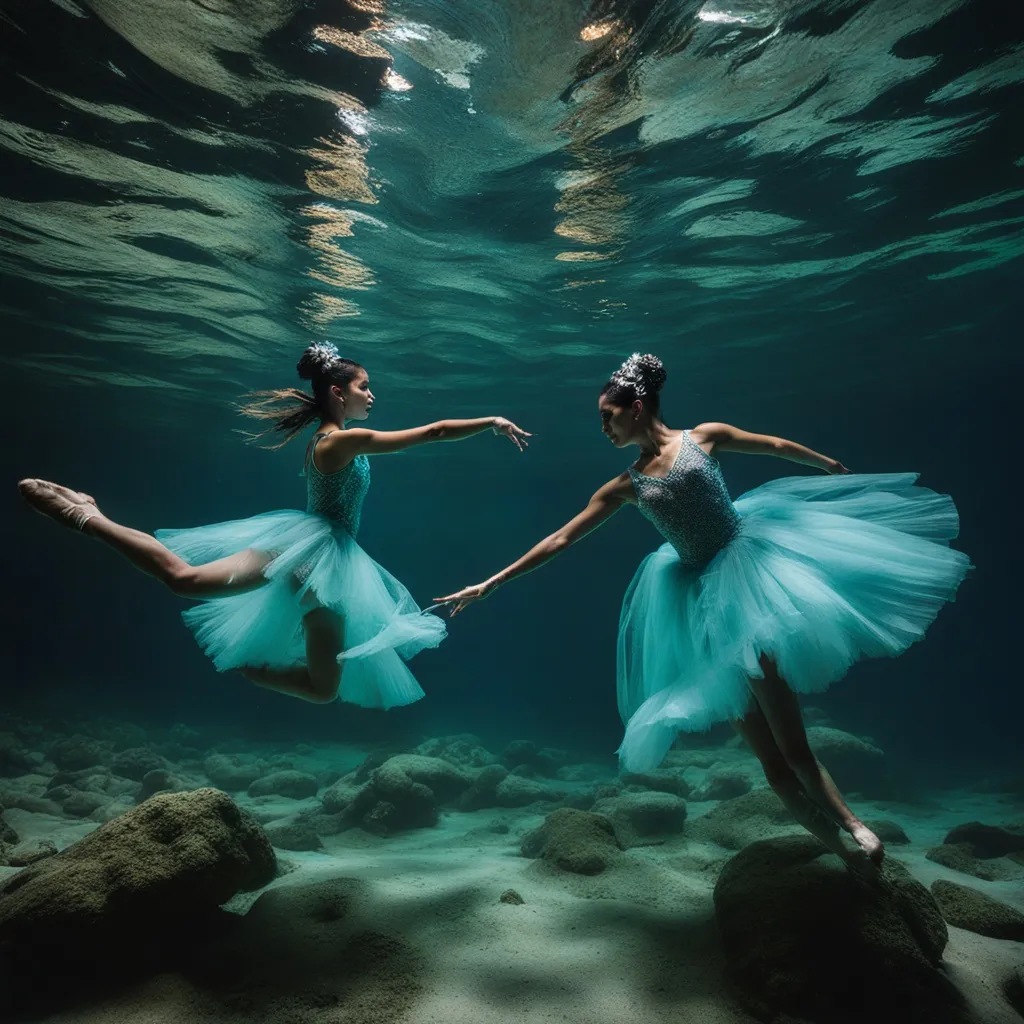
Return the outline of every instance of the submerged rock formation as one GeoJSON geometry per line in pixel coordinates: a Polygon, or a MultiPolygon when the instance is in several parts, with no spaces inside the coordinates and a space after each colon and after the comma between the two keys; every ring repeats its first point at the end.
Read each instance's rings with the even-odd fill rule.
{"type": "Polygon", "coordinates": [[[938,968],[949,935],[933,896],[890,856],[885,862],[882,881],[870,886],[856,879],[816,840],[804,835],[755,842],[727,862],[714,889],[715,911],[731,976],[743,1004],[760,1020],[780,1015],[832,1024],[861,1024],[866,1020],[930,1024],[956,1013],[960,997],[938,968]]]}
{"type": "Polygon", "coordinates": [[[975,889],[948,880],[940,879],[932,882],[931,891],[946,921],[950,924],[988,937],[1024,942],[1024,914],[1005,904],[975,889]]]}
{"type": "Polygon", "coordinates": [[[611,821],[605,816],[569,808],[561,808],[548,815],[543,825],[526,835],[521,844],[521,855],[530,858],[542,858],[561,870],[588,875],[598,874],[608,867],[621,848],[611,821]]]}

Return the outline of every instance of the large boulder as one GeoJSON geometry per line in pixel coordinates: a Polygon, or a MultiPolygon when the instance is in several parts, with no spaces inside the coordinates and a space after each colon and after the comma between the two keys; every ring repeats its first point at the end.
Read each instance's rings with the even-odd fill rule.
{"type": "Polygon", "coordinates": [[[392,756],[370,772],[368,781],[343,812],[350,821],[375,834],[386,835],[409,829],[431,827],[437,823],[440,803],[455,801],[472,783],[471,775],[443,759],[409,754],[392,756]]]}
{"type": "Polygon", "coordinates": [[[295,770],[276,771],[255,781],[248,787],[248,795],[252,797],[279,796],[297,800],[309,798],[316,795],[319,787],[318,781],[314,776],[295,770]]]}
{"type": "Polygon", "coordinates": [[[926,851],[926,858],[954,870],[988,881],[1010,880],[1021,877],[1024,873],[1021,867],[1008,858],[996,858],[984,859],[973,856],[973,845],[969,843],[944,843],[926,851]]]}
{"type": "Polygon", "coordinates": [[[807,737],[812,750],[836,781],[840,789],[846,792],[858,792],[869,797],[887,795],[889,791],[887,762],[883,751],[872,743],[838,729],[818,725],[807,728],[807,737]]]}
{"type": "Polygon", "coordinates": [[[933,882],[931,891],[946,921],[956,927],[994,938],[1024,942],[1024,914],[977,890],[948,880],[940,879],[933,882]]]}
{"type": "Polygon", "coordinates": [[[16,776],[31,772],[37,767],[30,753],[13,733],[6,732],[0,732],[0,776],[16,776]]]}
{"type": "Polygon", "coordinates": [[[201,789],[186,793],[157,795],[100,828],[58,854],[34,864],[0,886],[0,946],[31,951],[42,962],[46,948],[56,948],[65,957],[149,941],[169,925],[220,906],[239,891],[260,888],[275,877],[275,853],[259,825],[219,790],[201,789]]]}
{"type": "Polygon", "coordinates": [[[739,797],[724,801],[708,813],[698,818],[692,819],[688,827],[688,834],[694,838],[712,842],[727,849],[739,850],[753,842],[794,833],[803,833],[780,799],[771,789],[761,788],[739,797]]]}
{"type": "Polygon", "coordinates": [[[54,742],[48,747],[46,752],[49,759],[59,770],[80,770],[99,765],[104,761],[105,747],[95,740],[80,734],[54,742]]]}
{"type": "Polygon", "coordinates": [[[715,912],[730,974],[742,1002],[759,1020],[784,1015],[808,1021],[827,1021],[831,1024],[858,1024],[869,1019],[925,1024],[948,1018],[959,1002],[954,988],[938,969],[949,936],[940,911],[931,894],[891,857],[885,861],[880,879],[868,884],[854,876],[812,836],[791,836],[752,843],[727,862],[714,889],[715,912]]]}
{"type": "Polygon", "coordinates": [[[524,836],[521,846],[521,854],[525,857],[543,859],[561,870],[584,875],[598,874],[606,869],[621,849],[612,823],[606,816],[569,808],[559,808],[547,816],[542,826],[524,836]]]}
{"type": "Polygon", "coordinates": [[[604,815],[612,821],[618,840],[624,848],[661,843],[667,838],[682,832],[687,816],[687,803],[680,797],[666,792],[650,791],[646,792],[626,792],[613,799],[599,801],[592,807],[595,813],[604,815]]]}
{"type": "Polygon", "coordinates": [[[248,790],[249,786],[262,776],[263,770],[254,760],[248,759],[243,755],[228,755],[220,753],[207,756],[203,766],[206,775],[215,786],[228,792],[236,792],[248,790]]]}
{"type": "Polygon", "coordinates": [[[113,773],[124,778],[139,782],[151,771],[167,768],[167,763],[163,757],[147,747],[136,747],[126,749],[115,755],[111,762],[111,769],[113,773]]]}
{"type": "Polygon", "coordinates": [[[691,795],[692,787],[679,770],[659,768],[643,772],[625,772],[620,777],[621,781],[624,786],[663,792],[685,798],[691,795]]]}
{"type": "Polygon", "coordinates": [[[740,767],[724,765],[710,769],[699,787],[693,792],[692,797],[695,801],[726,800],[736,798],[750,792],[752,785],[750,775],[740,767]]]}
{"type": "Polygon", "coordinates": [[[1024,851],[1024,834],[1010,831],[998,826],[987,825],[976,821],[972,821],[955,827],[946,836],[943,841],[944,845],[970,844],[972,856],[981,859],[993,859],[1024,851]]]}

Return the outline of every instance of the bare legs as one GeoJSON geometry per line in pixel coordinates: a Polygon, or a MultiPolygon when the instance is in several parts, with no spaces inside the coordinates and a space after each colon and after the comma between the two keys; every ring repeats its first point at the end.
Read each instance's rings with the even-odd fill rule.
{"type": "Polygon", "coordinates": [[[284,669],[274,669],[267,667],[245,668],[240,671],[249,680],[259,686],[295,696],[313,703],[329,703],[335,699],[340,685],[342,668],[336,657],[344,648],[344,623],[340,616],[326,608],[317,608],[307,613],[303,620],[306,646],[306,666],[284,669]]]}
{"type": "Polygon", "coordinates": [[[848,832],[866,856],[878,865],[884,857],[884,848],[880,840],[857,818],[846,804],[830,776],[811,751],[796,697],[770,660],[763,656],[761,662],[764,678],[749,681],[756,707],[733,725],[761,762],[769,784],[781,798],[798,822],[849,863],[852,855],[843,844],[838,834],[838,826],[848,832]]]}
{"type": "MultiPolygon", "coordinates": [[[[190,565],[149,534],[118,524],[102,513],[89,495],[40,480],[25,480],[18,486],[25,500],[40,513],[98,539],[119,553],[141,571],[158,580],[179,596],[197,599],[227,596],[253,590],[268,583],[264,570],[274,556],[270,553],[249,548],[222,559],[196,566],[190,565]]],[[[279,670],[265,667],[240,669],[241,673],[257,685],[317,703],[325,703],[335,699],[340,684],[341,668],[336,659],[343,648],[343,623],[339,616],[325,608],[313,608],[303,619],[306,643],[307,667],[279,670]]]]}

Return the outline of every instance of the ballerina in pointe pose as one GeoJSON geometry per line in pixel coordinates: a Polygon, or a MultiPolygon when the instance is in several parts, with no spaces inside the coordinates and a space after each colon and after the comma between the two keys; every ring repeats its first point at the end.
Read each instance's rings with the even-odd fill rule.
{"type": "Polygon", "coordinates": [[[634,353],[599,393],[602,430],[616,447],[640,446],[635,465],[597,490],[584,511],[488,580],[436,600],[452,605],[452,616],[511,580],[539,567],[605,522],[625,504],[635,504],[667,541],[643,561],[626,593],[621,611],[617,650],[617,704],[626,728],[619,754],[625,770],[644,771],[659,765],[680,731],[704,731],[717,722],[729,720],[760,761],[768,782],[800,823],[851,866],[882,862],[882,842],[855,816],[810,748],[795,693],[822,692],[861,657],[896,656],[922,637],[944,603],[952,600],[971,563],[947,544],[958,532],[958,514],[951,498],[915,485],[916,474],[853,474],[837,461],[794,442],[711,421],[687,430],[669,429],[659,414],[659,393],[667,376],[660,359],[634,353]],[[731,501],[716,456],[721,452],[771,454],[837,476],[780,478],[731,501]],[[860,850],[847,849],[837,826],[850,834],[860,850]]]}
{"type": "Polygon", "coordinates": [[[347,426],[366,419],[374,402],[367,371],[356,362],[340,357],[334,345],[316,342],[304,352],[296,368],[300,377],[312,383],[312,395],[296,389],[256,393],[240,411],[273,424],[252,439],[283,432],[282,446],[314,422],[319,424],[306,450],[307,511],[277,510],[245,519],[188,529],[157,531],[154,536],[117,524],[100,510],[92,496],[44,480],[26,479],[19,484],[22,495],[36,511],[106,543],[137,567],[182,596],[202,601],[182,616],[219,671],[237,670],[257,685],[319,704],[339,699],[368,707],[387,708],[412,703],[424,694],[405,662],[420,650],[438,645],[447,633],[443,618],[421,610],[402,583],[367,555],[355,540],[370,479],[369,455],[398,452],[427,442],[460,440],[490,429],[524,450],[530,435],[503,417],[440,421],[410,429],[386,432],[347,426]]]}

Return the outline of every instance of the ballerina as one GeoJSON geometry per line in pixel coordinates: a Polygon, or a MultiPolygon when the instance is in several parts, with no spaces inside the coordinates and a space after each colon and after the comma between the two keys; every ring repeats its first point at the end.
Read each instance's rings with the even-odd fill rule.
{"type": "Polygon", "coordinates": [[[799,822],[852,867],[881,863],[885,851],[879,838],[856,817],[810,749],[796,694],[823,691],[861,657],[896,656],[922,637],[944,603],[951,600],[970,566],[969,558],[947,545],[958,533],[958,515],[952,499],[916,485],[917,474],[851,474],[840,462],[791,441],[709,421],[689,430],[670,429],[659,415],[660,392],[667,375],[659,358],[636,353],[612,376],[598,397],[603,432],[616,447],[640,446],[636,464],[597,490],[584,511],[488,580],[434,600],[450,605],[452,616],[511,580],[539,567],[604,523],[625,504],[634,504],[667,541],[643,561],[626,593],[621,611],[617,648],[617,696],[625,733],[618,755],[625,770],[642,771],[659,765],[680,731],[702,731],[729,720],[760,761],[769,784],[799,822]],[[768,454],[824,470],[829,477],[793,477],[772,481],[731,501],[716,456],[721,452],[768,454]],[[852,837],[860,850],[849,850],[840,838],[839,826],[852,837]]]}
{"type": "Polygon", "coordinates": [[[375,400],[365,368],[340,356],[333,344],[317,343],[306,349],[296,367],[300,377],[312,383],[312,394],[292,389],[256,393],[240,411],[273,425],[249,438],[255,440],[278,431],[284,435],[278,449],[313,423],[319,423],[306,451],[307,511],[279,510],[240,520],[181,530],[158,530],[154,536],[118,524],[102,512],[92,496],[45,480],[25,479],[18,484],[23,497],[38,512],[101,541],[179,595],[202,601],[182,615],[218,671],[237,670],[257,685],[315,703],[343,701],[384,709],[415,702],[424,692],[404,662],[424,648],[437,646],[447,634],[444,619],[421,610],[402,583],[367,555],[355,539],[370,479],[369,456],[397,452],[428,442],[461,440],[490,429],[525,450],[530,435],[502,416],[440,421],[406,430],[379,431],[347,425],[367,418],[375,400]]]}

